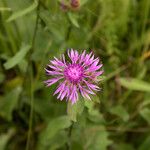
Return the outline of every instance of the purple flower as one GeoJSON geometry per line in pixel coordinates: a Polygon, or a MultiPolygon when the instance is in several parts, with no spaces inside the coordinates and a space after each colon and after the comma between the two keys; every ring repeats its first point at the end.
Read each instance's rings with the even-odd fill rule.
{"type": "Polygon", "coordinates": [[[78,8],[80,5],[80,0],[71,0],[71,2],[70,3],[73,8],[78,8]]]}
{"type": "Polygon", "coordinates": [[[92,52],[90,54],[86,54],[86,50],[83,51],[83,53],[79,54],[77,50],[76,50],[70,49],[72,50],[68,50],[68,56],[71,61],[71,62],[66,61],[64,56],[63,54],[61,59],[58,59],[54,57],[54,60],[51,60],[50,63],[46,69],[45,67],[46,72],[51,78],[44,82],[49,86],[59,81],[59,85],[53,95],[58,94],[57,98],[61,100],[65,99],[71,101],[73,105],[78,99],[78,93],[79,93],[85,98],[90,99],[89,93],[90,94],[95,94],[94,92],[98,91],[101,89],[96,85],[98,81],[97,77],[101,75],[104,72],[100,70],[102,66],[100,62],[99,58],[94,58],[94,56],[92,52]]]}
{"type": "Polygon", "coordinates": [[[64,0],[63,0],[61,1],[60,2],[60,6],[63,11],[67,11],[69,9],[69,5],[64,2],[64,0]]]}

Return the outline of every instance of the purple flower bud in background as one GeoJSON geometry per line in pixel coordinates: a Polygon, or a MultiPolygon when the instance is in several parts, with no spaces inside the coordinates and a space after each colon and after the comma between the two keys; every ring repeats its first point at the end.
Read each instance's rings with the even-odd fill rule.
{"type": "Polygon", "coordinates": [[[49,65],[45,68],[46,72],[51,78],[44,82],[48,85],[46,86],[50,86],[53,84],[59,81],[59,85],[53,95],[58,94],[57,98],[61,100],[65,99],[71,101],[73,105],[78,100],[78,96],[79,92],[84,98],[90,99],[90,94],[95,94],[95,92],[100,90],[100,89],[97,85],[98,81],[97,77],[101,75],[104,72],[100,70],[102,66],[98,57],[96,59],[92,52],[89,54],[86,53],[86,50],[83,51],[83,53],[79,54],[77,50],[76,50],[70,49],[72,50],[68,50],[68,57],[69,57],[71,61],[67,62],[64,55],[63,54],[61,59],[59,59],[54,57],[54,60],[51,60],[49,65]]]}
{"type": "Polygon", "coordinates": [[[80,0],[70,0],[70,4],[72,8],[76,8],[75,9],[80,7],[80,0]]]}
{"type": "Polygon", "coordinates": [[[67,4],[62,0],[60,3],[60,7],[63,11],[67,11],[69,9],[69,5],[67,4]]]}

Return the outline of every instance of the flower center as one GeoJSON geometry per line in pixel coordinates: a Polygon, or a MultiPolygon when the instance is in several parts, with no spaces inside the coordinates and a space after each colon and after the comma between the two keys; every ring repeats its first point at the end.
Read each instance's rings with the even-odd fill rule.
{"type": "Polygon", "coordinates": [[[64,73],[65,77],[70,81],[74,83],[75,83],[79,82],[82,78],[83,74],[83,68],[79,65],[75,64],[71,64],[70,66],[69,64],[67,68],[65,68],[64,73]]]}

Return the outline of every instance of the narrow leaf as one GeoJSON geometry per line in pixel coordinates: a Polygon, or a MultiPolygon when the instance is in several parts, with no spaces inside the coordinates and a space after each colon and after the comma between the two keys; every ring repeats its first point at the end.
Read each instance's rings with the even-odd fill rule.
{"type": "Polygon", "coordinates": [[[0,116],[2,116],[2,117],[7,119],[9,122],[12,118],[12,112],[16,106],[17,104],[20,93],[22,91],[21,87],[18,87],[9,92],[7,94],[2,100],[0,104],[0,116]]]}
{"type": "Polygon", "coordinates": [[[9,59],[4,65],[5,69],[9,69],[13,67],[19,63],[25,56],[27,53],[31,48],[31,46],[29,45],[22,45],[22,46],[19,52],[16,53],[16,55],[9,59]]]}
{"type": "Polygon", "coordinates": [[[129,114],[128,113],[122,105],[117,105],[119,106],[116,106],[111,109],[110,110],[111,113],[116,115],[123,119],[124,121],[128,121],[129,117],[129,114]]]}
{"type": "Polygon", "coordinates": [[[5,150],[6,148],[7,143],[14,133],[14,130],[13,129],[9,129],[7,133],[4,133],[0,135],[0,150],[5,150]]]}
{"type": "Polygon", "coordinates": [[[141,91],[150,92],[150,83],[148,83],[144,81],[138,79],[132,78],[120,78],[119,80],[120,84],[128,89],[132,90],[136,90],[141,91]]]}
{"type": "Polygon", "coordinates": [[[0,7],[0,11],[11,11],[11,8],[5,7],[0,7]]]}
{"type": "Polygon", "coordinates": [[[150,109],[149,108],[145,108],[140,111],[140,115],[150,124],[150,109]]]}
{"type": "Polygon", "coordinates": [[[38,4],[36,0],[35,0],[33,4],[30,6],[24,9],[13,13],[7,20],[7,22],[10,22],[14,20],[27,14],[34,10],[36,8],[38,4]]]}
{"type": "Polygon", "coordinates": [[[80,27],[78,22],[77,17],[76,15],[72,13],[68,13],[68,16],[71,22],[75,27],[79,28],[80,27]]]}

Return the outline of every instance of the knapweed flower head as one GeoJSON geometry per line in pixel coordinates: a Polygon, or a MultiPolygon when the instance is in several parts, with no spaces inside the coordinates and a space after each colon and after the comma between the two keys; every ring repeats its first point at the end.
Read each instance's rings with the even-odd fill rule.
{"type": "Polygon", "coordinates": [[[69,9],[69,5],[68,4],[63,1],[65,0],[62,0],[58,3],[60,3],[60,7],[63,11],[67,11],[69,9]]]}
{"type": "Polygon", "coordinates": [[[69,2],[65,1],[66,0],[61,0],[60,2],[59,0],[60,7],[63,11],[72,10],[78,10],[78,9],[80,6],[80,0],[69,0],[69,2]]]}
{"type": "Polygon", "coordinates": [[[80,0],[70,0],[70,6],[71,4],[72,8],[76,8],[75,9],[79,7],[80,5],[80,0]]]}
{"type": "Polygon", "coordinates": [[[102,65],[100,62],[99,58],[95,58],[95,57],[92,52],[88,54],[87,54],[85,49],[80,55],[77,50],[72,49],[68,51],[69,62],[68,60],[67,62],[64,55],[61,56],[63,57],[59,59],[55,57],[54,56],[54,60],[50,60],[50,65],[49,63],[46,69],[45,67],[46,73],[51,78],[44,82],[46,83],[48,87],[57,82],[59,82],[59,85],[53,95],[58,94],[57,99],[63,100],[64,99],[71,101],[73,105],[78,99],[79,92],[84,98],[91,99],[89,95],[92,94],[94,95],[96,91],[99,91],[100,89],[97,85],[98,81],[98,77],[104,72],[101,70],[102,65]]]}

